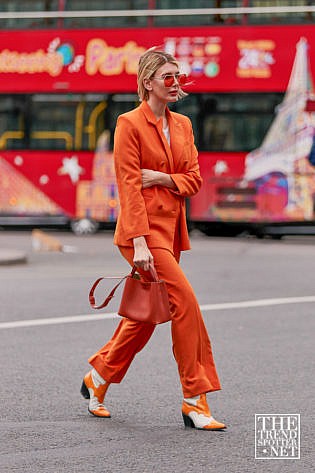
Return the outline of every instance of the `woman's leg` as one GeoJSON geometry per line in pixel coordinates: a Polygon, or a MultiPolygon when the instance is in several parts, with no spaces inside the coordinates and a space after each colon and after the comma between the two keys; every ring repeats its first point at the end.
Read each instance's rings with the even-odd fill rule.
{"type": "MultiPolygon", "coordinates": [[[[118,383],[122,380],[135,356],[146,344],[154,331],[155,325],[146,324],[122,318],[112,338],[96,353],[90,357],[89,362],[102,377],[105,380],[109,383],[118,383]]],[[[133,248],[124,247],[120,249],[123,256],[133,266],[133,256],[134,252],[133,248]]]]}
{"type": "Polygon", "coordinates": [[[174,256],[169,250],[154,248],[149,248],[154,258],[154,264],[159,277],[165,281],[167,286],[172,316],[172,327],[173,353],[178,365],[178,369],[183,391],[184,397],[187,398],[196,396],[200,394],[221,389],[220,383],[216,370],[209,338],[196,297],[192,288],[181,268],[178,263],[179,257],[179,253],[174,256]]]}
{"type": "Polygon", "coordinates": [[[156,249],[151,249],[154,259],[155,266],[160,278],[165,280],[167,285],[172,316],[173,353],[177,362],[184,398],[182,405],[182,414],[185,426],[209,431],[226,429],[225,424],[217,421],[213,418],[206,399],[207,392],[221,389],[214,362],[210,342],[194,292],[179,265],[180,253],[175,246],[175,256],[166,250],[156,249]]]}
{"type": "MultiPolygon", "coordinates": [[[[173,353],[177,362],[184,398],[182,410],[185,424],[208,430],[220,430],[226,427],[212,418],[206,400],[205,393],[221,389],[213,358],[210,342],[194,292],[185,275],[179,265],[180,252],[175,250],[175,256],[166,249],[151,249],[154,259],[154,264],[160,278],[166,282],[168,290],[172,320],[173,353]]],[[[113,382],[119,383],[127,371],[134,357],[145,345],[153,333],[155,326],[139,323],[126,319],[122,319],[111,340],[89,360],[91,364],[107,384],[113,382]]],[[[120,248],[122,255],[133,265],[133,248],[120,248]]],[[[149,273],[138,270],[145,278],[149,273]]],[[[93,415],[100,415],[97,410],[93,415]]],[[[101,403],[101,407],[106,408],[101,403]]]]}
{"type": "MultiPolygon", "coordinates": [[[[154,258],[154,264],[160,278],[164,280],[167,286],[172,316],[172,327],[173,353],[178,365],[178,369],[183,391],[184,397],[191,397],[204,393],[221,389],[213,358],[211,345],[198,303],[193,290],[174,255],[168,250],[156,248],[150,249],[154,258]]],[[[154,330],[155,326],[126,319],[122,319],[111,340],[94,355],[89,359],[90,363],[103,378],[110,383],[119,383],[126,373],[135,355],[146,345],[154,330]]],[[[132,266],[133,248],[120,248],[121,253],[132,266]]],[[[144,271],[138,270],[142,275],[146,275],[144,271]]]]}
{"type": "Polygon", "coordinates": [[[122,318],[112,338],[99,351],[89,358],[89,362],[102,377],[109,383],[120,383],[127,371],[134,357],[146,344],[150,338],[156,326],[137,322],[124,318],[122,318]]]}

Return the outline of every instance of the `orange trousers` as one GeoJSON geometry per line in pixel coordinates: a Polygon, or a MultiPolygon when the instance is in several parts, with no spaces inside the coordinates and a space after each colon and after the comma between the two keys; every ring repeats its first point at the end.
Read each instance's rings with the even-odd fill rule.
{"type": "MultiPolygon", "coordinates": [[[[180,252],[176,251],[174,255],[168,250],[159,248],[149,248],[154,258],[154,264],[159,277],[165,281],[167,286],[172,317],[171,328],[174,356],[176,360],[184,397],[192,397],[204,393],[221,389],[213,358],[211,345],[198,303],[193,290],[179,264],[180,252]]],[[[88,361],[108,383],[119,383],[126,373],[134,357],[147,343],[155,329],[154,325],[132,321],[123,317],[112,338],[96,353],[88,361]]],[[[120,247],[120,251],[132,267],[133,263],[134,248],[120,247]]],[[[142,276],[146,279],[147,273],[139,269],[142,276]]]]}

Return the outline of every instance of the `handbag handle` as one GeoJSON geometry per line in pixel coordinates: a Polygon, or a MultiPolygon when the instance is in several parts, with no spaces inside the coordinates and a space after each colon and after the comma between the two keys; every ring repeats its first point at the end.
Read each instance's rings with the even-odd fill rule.
{"type": "MultiPolygon", "coordinates": [[[[106,307],[110,301],[114,296],[115,292],[122,282],[128,277],[133,277],[137,269],[135,264],[132,269],[131,273],[121,278],[119,277],[101,277],[96,280],[93,284],[90,290],[89,295],[89,301],[92,308],[96,309],[100,309],[106,307]],[[104,301],[98,306],[95,302],[95,298],[94,293],[96,288],[100,282],[105,279],[121,279],[114,287],[104,301]]],[[[154,282],[158,282],[159,281],[157,273],[153,264],[149,264],[149,270],[151,275],[154,282]]]]}

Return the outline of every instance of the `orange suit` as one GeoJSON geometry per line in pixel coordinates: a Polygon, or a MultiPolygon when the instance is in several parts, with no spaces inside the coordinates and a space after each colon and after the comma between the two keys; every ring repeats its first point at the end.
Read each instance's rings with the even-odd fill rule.
{"type": "MultiPolygon", "coordinates": [[[[184,397],[192,397],[202,393],[221,389],[214,363],[209,339],[194,292],[179,265],[180,251],[190,249],[186,220],[185,198],[198,192],[202,182],[200,175],[196,149],[190,120],[185,116],[166,110],[170,133],[170,146],[162,130],[162,118],[158,121],[145,100],[139,107],[119,117],[115,133],[114,148],[115,168],[121,208],[116,227],[114,242],[131,265],[133,264],[133,238],[145,236],[147,244],[154,258],[154,264],[159,277],[165,281],[167,286],[172,317],[172,329],[173,351],[178,367],[184,397]],[[159,185],[142,189],[141,169],[149,169],[169,173],[176,186],[176,191],[159,185]]],[[[154,331],[155,326],[122,319],[111,340],[89,359],[90,363],[107,382],[120,383],[134,357],[145,345],[154,331]]],[[[146,272],[138,269],[142,276],[146,278],[146,272]]]]}

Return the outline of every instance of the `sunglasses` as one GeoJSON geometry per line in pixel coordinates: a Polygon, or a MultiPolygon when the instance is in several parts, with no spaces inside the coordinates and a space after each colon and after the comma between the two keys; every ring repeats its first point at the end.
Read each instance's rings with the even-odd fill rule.
{"type": "Polygon", "coordinates": [[[160,77],[153,77],[153,79],[163,80],[164,82],[164,86],[166,87],[170,87],[174,85],[176,78],[176,80],[180,86],[182,86],[186,85],[187,81],[187,77],[186,74],[181,73],[180,73],[173,74],[167,74],[160,77]]]}

